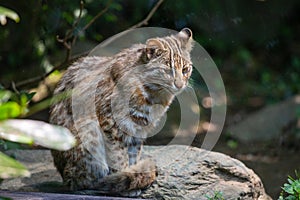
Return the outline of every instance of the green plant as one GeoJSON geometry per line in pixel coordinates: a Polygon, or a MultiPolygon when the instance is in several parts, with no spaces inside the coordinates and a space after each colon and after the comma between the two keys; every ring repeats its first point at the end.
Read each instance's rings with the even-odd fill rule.
{"type": "Polygon", "coordinates": [[[0,6],[0,21],[1,25],[5,25],[7,21],[6,17],[7,18],[9,18],[13,20],[17,23],[21,20],[20,19],[17,13],[12,10],[9,9],[4,7],[0,6]]]}
{"type": "Polygon", "coordinates": [[[232,149],[236,149],[238,146],[238,141],[233,139],[229,139],[226,143],[228,147],[232,149]]]}
{"type": "MultiPolygon", "coordinates": [[[[0,149],[5,150],[9,148],[8,144],[12,142],[30,145],[39,145],[48,148],[60,150],[67,150],[71,148],[75,145],[75,139],[69,131],[68,129],[62,127],[49,124],[41,121],[24,119],[11,119],[14,118],[19,118],[26,115],[31,110],[28,106],[30,101],[34,95],[34,93],[30,93],[23,91],[22,92],[6,90],[0,88],[0,149]]],[[[30,174],[26,167],[20,163],[1,152],[0,153],[0,179],[10,178],[21,176],[29,176],[30,174]]]]}
{"type": "Polygon", "coordinates": [[[206,195],[204,196],[208,199],[206,200],[225,200],[224,196],[223,198],[223,193],[220,191],[215,191],[213,195],[214,196],[206,195]]]}
{"type": "Polygon", "coordinates": [[[25,115],[28,111],[28,104],[31,100],[35,93],[28,93],[24,91],[18,92],[13,92],[9,90],[0,89],[0,120],[9,119],[9,118],[13,118],[25,115]]]}
{"type": "Polygon", "coordinates": [[[230,149],[237,149],[239,144],[237,140],[236,139],[232,137],[232,133],[230,132],[228,132],[225,134],[226,144],[230,149]]]}
{"type": "Polygon", "coordinates": [[[284,183],[281,193],[278,199],[279,200],[300,200],[300,177],[297,171],[294,173],[296,174],[296,178],[295,179],[290,176],[288,176],[288,180],[287,178],[288,183],[284,183]]]}

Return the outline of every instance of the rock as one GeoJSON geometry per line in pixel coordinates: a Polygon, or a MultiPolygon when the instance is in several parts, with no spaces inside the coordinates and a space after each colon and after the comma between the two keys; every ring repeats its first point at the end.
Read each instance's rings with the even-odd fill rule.
{"type": "Polygon", "coordinates": [[[128,198],[114,197],[107,197],[93,196],[85,195],[65,194],[48,193],[34,192],[18,192],[4,191],[0,191],[0,196],[3,197],[7,197],[16,200],[37,200],[35,199],[42,200],[67,200],[81,199],[88,200],[128,200],[128,198]]]}
{"type": "Polygon", "coordinates": [[[156,183],[146,190],[142,195],[143,198],[166,199],[195,199],[199,200],[208,198],[205,196],[213,197],[215,193],[221,192],[224,199],[272,199],[265,193],[263,185],[260,179],[252,170],[247,168],[243,163],[224,154],[208,151],[194,147],[176,145],[172,146],[158,147],[146,147],[146,153],[157,159],[157,164],[159,168],[159,175],[156,183]]]}
{"type": "MultiPolygon", "coordinates": [[[[150,187],[143,191],[141,198],[160,199],[198,199],[196,200],[208,199],[207,196],[212,197],[216,193],[221,193],[224,199],[262,199],[271,199],[265,192],[263,185],[260,179],[254,172],[239,161],[223,154],[204,150],[200,148],[177,145],[172,145],[168,146],[145,146],[144,151],[144,156],[152,156],[156,161],[159,169],[157,181],[150,187]]],[[[5,189],[13,191],[48,192],[63,192],[61,184],[56,184],[59,186],[53,187],[54,184],[49,184],[50,181],[61,182],[61,178],[53,166],[50,151],[46,150],[15,150],[8,153],[14,155],[17,159],[26,165],[32,174],[32,178],[21,178],[5,180],[1,184],[0,189],[5,189]]]]}
{"type": "Polygon", "coordinates": [[[291,123],[299,117],[300,105],[300,95],[293,96],[294,97],[282,102],[276,104],[270,105],[250,115],[245,119],[238,123],[227,128],[227,130],[230,134],[232,136],[242,142],[246,143],[250,141],[265,141],[279,137],[281,132],[283,128],[291,123]]]}

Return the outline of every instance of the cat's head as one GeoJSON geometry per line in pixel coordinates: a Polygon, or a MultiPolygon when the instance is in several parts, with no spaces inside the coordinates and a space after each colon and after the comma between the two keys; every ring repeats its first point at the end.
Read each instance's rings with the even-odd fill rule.
{"type": "Polygon", "coordinates": [[[169,90],[173,93],[178,93],[187,86],[190,77],[192,72],[192,64],[190,54],[193,45],[192,32],[189,28],[184,28],[177,34],[165,37],[157,38],[152,38],[147,40],[144,55],[147,62],[148,69],[153,73],[149,73],[147,78],[151,78],[153,83],[157,79],[157,85],[161,85],[169,90]]]}

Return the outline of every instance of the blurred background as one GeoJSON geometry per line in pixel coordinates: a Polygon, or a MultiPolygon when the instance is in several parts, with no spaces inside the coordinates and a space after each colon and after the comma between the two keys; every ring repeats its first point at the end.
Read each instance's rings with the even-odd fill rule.
{"type": "MultiPolygon", "coordinates": [[[[148,22],[147,26],[160,27],[176,30],[188,27],[193,31],[194,39],[204,47],[216,64],[222,76],[226,89],[228,106],[225,127],[217,144],[213,150],[227,154],[242,161],[260,176],[268,193],[274,198],[278,197],[282,186],[288,175],[294,175],[295,170],[300,170],[300,96],[300,61],[300,2],[296,0],[282,1],[257,0],[249,1],[233,0],[229,1],[179,0],[164,0],[148,22]]],[[[48,121],[48,107],[39,108],[34,111],[30,110],[34,105],[50,97],[57,82],[63,71],[72,57],[83,55],[102,41],[128,28],[144,19],[157,2],[156,0],[114,0],[110,1],[98,0],[85,0],[83,5],[80,9],[80,1],[39,0],[17,1],[0,0],[0,6],[11,9],[19,15],[20,19],[19,24],[8,18],[6,24],[0,25],[0,87],[13,91],[37,91],[29,105],[29,110],[33,115],[27,113],[26,117],[48,121]],[[57,38],[66,38],[65,44],[70,44],[74,41],[70,52],[57,38]],[[85,27],[98,13],[102,15],[86,28],[85,27]],[[48,71],[50,76],[43,77],[48,71]],[[81,19],[77,19],[81,12],[81,19]]],[[[208,95],[206,87],[200,76],[193,75],[191,82],[202,104],[201,109],[201,128],[192,145],[200,147],[207,128],[207,121],[210,116],[209,106],[206,105],[208,95]]],[[[170,134],[156,136],[162,139],[150,138],[148,144],[167,144],[170,134]]],[[[175,101],[174,108],[178,106],[175,101]]]]}

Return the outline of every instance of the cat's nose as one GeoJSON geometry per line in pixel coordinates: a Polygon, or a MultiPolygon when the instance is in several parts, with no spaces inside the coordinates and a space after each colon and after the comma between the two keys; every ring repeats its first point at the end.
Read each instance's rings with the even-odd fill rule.
{"type": "Polygon", "coordinates": [[[184,83],[183,82],[179,80],[175,80],[174,85],[177,87],[175,88],[181,89],[184,85],[184,83]]]}

